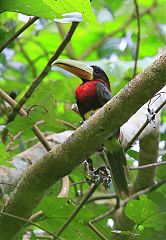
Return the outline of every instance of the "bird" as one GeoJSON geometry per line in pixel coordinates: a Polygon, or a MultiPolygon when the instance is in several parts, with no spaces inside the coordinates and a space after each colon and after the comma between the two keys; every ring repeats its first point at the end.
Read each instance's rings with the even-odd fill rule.
{"type": "MultiPolygon", "coordinates": [[[[75,93],[76,102],[81,116],[84,121],[85,121],[90,117],[103,106],[112,98],[110,82],[108,77],[102,68],[94,65],[90,66],[79,62],[74,60],[66,59],[59,59],[55,61],[51,64],[57,66],[73,74],[81,79],[82,83],[76,88],[75,93]]],[[[127,181],[127,175],[126,171],[127,167],[127,162],[124,150],[118,139],[120,131],[118,128],[113,135],[106,140],[103,144],[106,150],[105,152],[106,158],[106,164],[109,169],[111,174],[111,178],[114,186],[115,191],[120,198],[124,199],[129,196],[129,191],[127,181]]]]}

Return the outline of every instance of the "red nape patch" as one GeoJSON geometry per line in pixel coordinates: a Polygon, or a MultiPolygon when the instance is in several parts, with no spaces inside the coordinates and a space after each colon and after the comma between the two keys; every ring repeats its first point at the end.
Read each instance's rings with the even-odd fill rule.
{"type": "Polygon", "coordinates": [[[87,99],[87,97],[93,96],[91,97],[95,96],[96,92],[96,83],[99,81],[95,81],[91,80],[91,81],[86,82],[82,84],[77,88],[75,94],[76,92],[76,98],[80,100],[81,101],[83,101],[87,99]]]}

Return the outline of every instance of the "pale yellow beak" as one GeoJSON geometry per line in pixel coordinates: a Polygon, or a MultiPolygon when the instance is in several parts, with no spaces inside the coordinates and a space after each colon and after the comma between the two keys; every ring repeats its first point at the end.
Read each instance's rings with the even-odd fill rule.
{"type": "Polygon", "coordinates": [[[87,65],[81,63],[74,60],[64,59],[59,59],[55,61],[52,64],[52,66],[55,65],[73,74],[82,79],[87,80],[93,80],[93,68],[87,65]]]}

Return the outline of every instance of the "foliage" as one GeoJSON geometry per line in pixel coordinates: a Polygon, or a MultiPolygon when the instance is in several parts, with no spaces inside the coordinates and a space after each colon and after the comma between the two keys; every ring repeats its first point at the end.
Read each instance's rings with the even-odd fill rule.
{"type": "Polygon", "coordinates": [[[150,227],[155,229],[156,230],[160,230],[164,228],[164,220],[162,223],[162,218],[161,214],[158,213],[157,206],[152,200],[148,199],[147,198],[145,195],[141,195],[139,199],[140,200],[130,200],[125,208],[125,212],[126,216],[132,220],[136,223],[137,228],[141,226],[140,225],[143,227],[150,227]]]}
{"type": "Polygon", "coordinates": [[[4,165],[8,167],[13,168],[14,166],[8,161],[6,160],[9,160],[11,158],[11,154],[9,154],[6,150],[5,145],[2,143],[0,143],[0,165],[4,165]]]}
{"type": "Polygon", "coordinates": [[[51,0],[38,0],[34,2],[27,0],[22,1],[20,5],[20,0],[14,0],[11,5],[11,2],[7,0],[8,1],[1,1],[1,9],[14,12],[18,12],[22,13],[26,15],[32,15],[49,19],[53,19],[56,17],[60,18],[63,16],[75,17],[75,21],[80,21],[80,19],[76,17],[78,15],[67,15],[67,13],[77,12],[81,13],[86,21],[95,22],[95,18],[92,11],[91,12],[90,2],[87,0],[77,0],[74,4],[72,0],[64,0],[66,1],[58,0],[55,1],[51,0]]]}
{"type": "MultiPolygon", "coordinates": [[[[0,57],[0,86],[6,92],[17,91],[16,101],[20,100],[31,83],[42,70],[58,46],[69,28],[69,24],[61,24],[65,22],[81,21],[70,43],[59,57],[86,61],[87,64],[93,64],[101,66],[108,74],[114,95],[132,78],[135,56],[137,33],[137,21],[134,13],[136,9],[132,0],[122,1],[98,0],[92,1],[91,6],[89,0],[79,0],[75,1],[69,0],[52,0],[32,1],[26,0],[22,1],[14,0],[12,2],[8,0],[4,1],[0,0],[1,11],[0,44],[2,44],[26,22],[30,19],[28,15],[41,17],[34,24],[25,31],[3,51],[0,57]],[[56,18],[59,23],[52,20],[56,18]]],[[[11,152],[13,156],[20,151],[29,147],[25,142],[33,138],[35,134],[30,130],[37,120],[44,120],[44,124],[40,125],[40,129],[44,132],[60,132],[70,128],[65,125],[60,124],[58,120],[64,120],[77,127],[81,118],[70,109],[75,100],[74,95],[75,88],[81,82],[77,78],[53,66],[52,69],[26,103],[24,107],[28,113],[28,117],[17,116],[7,127],[11,135],[15,136],[19,131],[23,134],[13,142],[13,146],[20,146],[11,152]]],[[[130,200],[125,208],[125,214],[137,225],[133,232],[141,234],[135,239],[154,240],[165,239],[164,221],[166,218],[164,214],[166,197],[166,187],[165,185],[150,194],[141,196],[139,200],[130,200]]],[[[139,0],[138,4],[141,15],[141,39],[137,72],[141,72],[155,57],[165,45],[166,39],[165,34],[166,30],[165,17],[163,10],[166,6],[166,2],[162,0],[155,1],[149,0],[145,1],[139,0]]],[[[55,185],[44,197],[35,211],[42,210],[45,216],[36,223],[51,232],[56,231],[76,207],[89,188],[88,184],[81,183],[70,189],[69,199],[56,198],[57,192],[55,185]]],[[[63,234],[64,239],[89,239],[100,239],[87,225],[89,220],[107,211],[113,205],[112,200],[89,203],[85,206],[63,234]]],[[[7,161],[11,156],[5,149],[11,140],[9,136],[5,145],[0,142],[0,165],[13,166],[7,161]]],[[[94,225],[107,237],[110,238],[112,229],[107,226],[109,216],[94,225]]],[[[71,173],[70,177],[73,182],[79,182],[85,179],[82,166],[71,173]]],[[[165,128],[166,124],[166,115],[164,111],[162,115],[161,140],[161,145],[166,138],[165,128]]],[[[106,190],[101,186],[95,194],[99,196],[103,194],[109,195],[114,191],[112,185],[110,189],[106,190]]],[[[157,171],[156,177],[158,181],[165,177],[165,166],[160,166],[157,171]]],[[[10,110],[6,114],[0,112],[0,125],[5,125],[10,110]]],[[[99,156],[94,154],[93,158],[95,167],[101,166],[102,162],[99,156]]],[[[131,150],[127,153],[134,159],[138,160],[138,151],[131,150]]],[[[35,227],[30,240],[35,240],[38,231],[35,227]]],[[[24,229],[19,235],[17,240],[21,240],[26,229],[24,229]]],[[[0,107],[5,105],[8,110],[9,106],[1,100],[0,107]]],[[[165,161],[165,154],[161,156],[165,161]]]]}

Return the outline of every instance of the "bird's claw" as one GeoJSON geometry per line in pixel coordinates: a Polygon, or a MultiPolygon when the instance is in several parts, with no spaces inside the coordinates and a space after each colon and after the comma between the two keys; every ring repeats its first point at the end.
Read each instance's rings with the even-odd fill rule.
{"type": "Polygon", "coordinates": [[[85,162],[84,160],[84,165],[87,173],[86,178],[88,184],[91,185],[93,182],[95,185],[96,181],[97,183],[100,177],[102,184],[103,182],[103,186],[107,189],[108,188],[111,181],[111,178],[110,171],[104,166],[97,168],[98,169],[93,168],[93,163],[91,159],[89,157],[85,162]]]}

